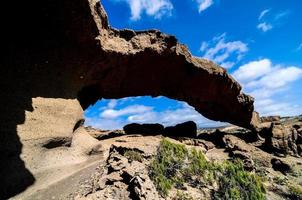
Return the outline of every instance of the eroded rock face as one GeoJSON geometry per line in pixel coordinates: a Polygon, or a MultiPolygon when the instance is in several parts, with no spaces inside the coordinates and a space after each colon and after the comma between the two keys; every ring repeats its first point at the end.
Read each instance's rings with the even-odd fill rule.
{"type": "MultiPolygon", "coordinates": [[[[209,61],[192,56],[184,45],[178,43],[176,38],[154,30],[135,32],[131,30],[117,30],[110,27],[104,10],[99,0],[45,0],[42,5],[38,0],[28,1],[7,1],[4,7],[13,9],[4,9],[1,18],[3,40],[1,46],[4,52],[1,56],[0,63],[1,84],[0,97],[1,110],[0,119],[1,134],[0,145],[0,176],[4,177],[1,182],[0,198],[7,198],[21,192],[35,181],[34,171],[35,163],[39,163],[41,159],[48,159],[47,152],[41,150],[46,142],[53,138],[71,138],[78,124],[82,119],[83,110],[101,98],[117,98],[148,95],[155,96],[164,96],[178,100],[185,101],[206,117],[213,120],[225,121],[244,127],[254,129],[257,125],[259,120],[253,106],[253,98],[242,93],[240,85],[222,68],[209,61]]],[[[53,163],[45,161],[49,166],[53,163]]]]}
{"type": "Polygon", "coordinates": [[[302,154],[301,147],[301,132],[296,128],[300,128],[298,124],[291,125],[287,124],[286,125],[279,122],[273,122],[275,123],[271,123],[270,129],[266,129],[268,130],[263,129],[265,134],[262,135],[265,136],[265,142],[267,149],[281,156],[285,156],[289,154],[294,156],[298,156],[302,154]]]}

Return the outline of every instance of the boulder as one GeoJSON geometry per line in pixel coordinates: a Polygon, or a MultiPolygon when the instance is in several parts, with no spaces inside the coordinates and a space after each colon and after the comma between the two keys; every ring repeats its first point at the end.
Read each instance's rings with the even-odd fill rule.
{"type": "Polygon", "coordinates": [[[250,152],[254,150],[254,148],[253,146],[248,144],[244,141],[237,137],[232,135],[226,135],[223,137],[223,141],[225,145],[225,148],[230,151],[234,151],[236,150],[244,152],[250,152]]]}
{"type": "Polygon", "coordinates": [[[287,175],[285,174],[291,171],[291,166],[287,163],[279,159],[275,158],[274,157],[271,161],[272,167],[275,171],[279,171],[285,175],[287,175]]]}
{"type": "Polygon", "coordinates": [[[290,127],[284,125],[278,122],[274,122],[268,130],[265,137],[265,148],[279,156],[286,156],[287,154],[298,155],[298,149],[297,145],[298,137],[298,131],[290,127]]]}
{"type": "Polygon", "coordinates": [[[196,138],[197,136],[197,127],[196,123],[192,121],[187,121],[189,122],[183,122],[185,123],[178,124],[174,126],[166,127],[164,130],[164,134],[165,136],[174,137],[183,137],[196,138]]]}
{"type": "Polygon", "coordinates": [[[124,126],[123,129],[126,134],[136,134],[149,135],[153,135],[162,134],[164,130],[164,126],[160,124],[143,124],[133,123],[124,126]]]}
{"type": "Polygon", "coordinates": [[[251,170],[252,170],[255,163],[259,166],[266,167],[271,167],[271,163],[270,162],[272,158],[272,155],[263,151],[256,147],[251,144],[249,144],[237,137],[232,135],[225,135],[223,138],[226,150],[229,151],[229,155],[234,158],[238,158],[242,160],[244,162],[246,169],[251,170]]]}
{"type": "Polygon", "coordinates": [[[71,144],[71,148],[76,152],[80,154],[91,155],[97,154],[101,154],[103,151],[102,145],[101,144],[98,140],[94,138],[88,133],[84,127],[79,127],[75,132],[72,138],[71,144]]]}

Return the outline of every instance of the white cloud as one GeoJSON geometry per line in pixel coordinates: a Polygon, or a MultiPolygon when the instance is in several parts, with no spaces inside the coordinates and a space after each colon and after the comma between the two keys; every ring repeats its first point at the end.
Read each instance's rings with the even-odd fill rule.
{"type": "Polygon", "coordinates": [[[272,29],[273,27],[271,24],[264,22],[259,24],[258,23],[257,28],[263,31],[264,32],[266,32],[272,29]]]}
{"type": "MultiPolygon", "coordinates": [[[[107,130],[108,129],[122,129],[126,124],[133,123],[160,123],[166,126],[174,125],[180,123],[191,120],[197,123],[201,127],[213,127],[225,125],[226,124],[209,120],[205,118],[201,115],[193,108],[186,103],[182,102],[176,102],[176,109],[170,108],[161,111],[157,111],[155,107],[150,107],[143,105],[129,105],[132,101],[132,98],[127,98],[128,103],[129,106],[119,109],[110,109],[109,106],[110,102],[100,110],[104,110],[98,115],[90,117],[86,117],[85,125],[107,130]]],[[[118,100],[114,100],[119,107],[124,100],[125,99],[120,99],[118,100]]]]}
{"type": "Polygon", "coordinates": [[[290,115],[301,114],[302,111],[301,106],[294,104],[289,103],[289,101],[283,101],[282,97],[286,96],[286,94],[292,83],[302,78],[302,69],[295,66],[291,66],[273,65],[269,59],[261,59],[263,60],[254,61],[246,64],[240,67],[232,74],[243,86],[244,91],[250,94],[255,98],[255,102],[256,110],[260,112],[263,115],[290,115]]]}
{"type": "Polygon", "coordinates": [[[193,121],[197,123],[200,127],[204,127],[215,126],[223,125],[225,123],[220,123],[209,120],[205,118],[197,112],[194,108],[190,106],[186,103],[181,103],[181,107],[177,109],[168,109],[160,112],[153,110],[143,113],[132,115],[128,117],[128,121],[130,122],[145,123],[160,123],[166,126],[174,125],[180,123],[187,121],[193,121]]]}
{"type": "Polygon", "coordinates": [[[242,57],[248,50],[248,46],[247,44],[242,42],[243,41],[231,41],[227,42],[226,39],[226,35],[225,33],[215,37],[210,41],[208,42],[203,42],[200,48],[200,51],[204,53],[203,57],[207,59],[211,60],[217,63],[226,68],[231,68],[235,63],[239,61],[242,57]],[[235,56],[232,60],[231,62],[230,57],[235,56]]]}
{"type": "Polygon", "coordinates": [[[131,20],[135,21],[141,19],[141,15],[144,13],[155,18],[155,19],[159,19],[164,16],[170,16],[173,9],[173,5],[170,0],[116,0],[114,1],[121,2],[125,2],[129,5],[131,12],[131,20]]]}
{"type": "Polygon", "coordinates": [[[214,1],[212,0],[196,0],[198,4],[198,9],[199,13],[203,12],[204,11],[208,8],[213,5],[214,1]]]}
{"type": "Polygon", "coordinates": [[[258,20],[261,20],[270,10],[271,9],[267,9],[263,10],[260,14],[258,18],[258,20]]]}
{"type": "Polygon", "coordinates": [[[104,130],[110,130],[121,129],[125,124],[124,122],[119,119],[107,119],[96,117],[86,117],[85,120],[85,126],[92,126],[92,127],[104,130]]]}
{"type": "Polygon", "coordinates": [[[262,59],[264,60],[254,61],[239,67],[233,74],[234,77],[240,82],[244,84],[250,81],[256,80],[256,79],[265,75],[271,71],[272,64],[270,60],[268,59],[262,59]]]}
{"type": "Polygon", "coordinates": [[[117,100],[113,99],[111,100],[110,100],[107,106],[107,107],[111,109],[115,108],[117,104],[117,100]]]}
{"type": "Polygon", "coordinates": [[[292,66],[287,67],[283,68],[281,67],[275,66],[270,73],[263,76],[258,80],[254,80],[254,81],[248,83],[247,86],[249,88],[257,88],[278,89],[284,87],[288,84],[297,80],[302,77],[302,69],[292,66]]]}
{"type": "Polygon", "coordinates": [[[289,116],[293,116],[298,115],[302,113],[302,109],[300,105],[290,103],[282,101],[280,102],[275,100],[269,99],[262,99],[264,100],[259,100],[255,102],[255,103],[257,110],[261,111],[261,114],[264,116],[274,115],[289,116]]]}
{"type": "Polygon", "coordinates": [[[289,15],[290,13],[290,11],[288,10],[280,12],[276,14],[271,13],[270,10],[271,9],[266,9],[262,11],[259,16],[258,19],[259,22],[257,26],[258,29],[264,32],[266,32],[274,28],[274,27],[279,25],[283,23],[280,22],[281,19],[289,15]],[[269,16],[268,17],[264,17],[268,15],[269,12],[269,16]],[[266,18],[266,20],[263,19],[266,18]]]}
{"type": "Polygon", "coordinates": [[[274,20],[276,21],[280,20],[280,19],[285,17],[289,15],[290,13],[290,11],[288,10],[284,11],[283,11],[276,14],[274,20]]]}
{"type": "Polygon", "coordinates": [[[152,110],[152,107],[150,107],[142,105],[133,105],[126,107],[122,109],[117,110],[113,109],[108,109],[103,111],[100,115],[100,117],[108,119],[114,119],[123,116],[127,115],[140,113],[144,113],[148,111],[152,110]]]}
{"type": "MultiPolygon", "coordinates": [[[[200,49],[200,51],[205,51],[208,47],[208,43],[206,42],[202,42],[200,49]]],[[[302,44],[301,43],[301,45],[302,45],[302,44]]]]}

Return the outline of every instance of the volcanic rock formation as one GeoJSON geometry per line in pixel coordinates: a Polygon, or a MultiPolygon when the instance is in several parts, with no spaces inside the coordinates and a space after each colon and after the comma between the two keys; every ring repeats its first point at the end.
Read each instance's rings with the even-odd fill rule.
{"type": "Polygon", "coordinates": [[[223,121],[252,129],[258,125],[258,116],[254,111],[253,98],[241,92],[241,87],[224,69],[209,61],[192,56],[184,45],[180,44],[174,36],[167,35],[155,30],[144,31],[120,30],[113,29],[109,25],[106,13],[98,0],[46,0],[42,2],[37,0],[27,1],[6,1],[4,8],[12,8],[1,11],[2,52],[0,62],[1,85],[0,96],[1,109],[0,116],[0,175],[1,179],[0,192],[0,198],[8,198],[22,191],[36,180],[34,174],[40,170],[51,166],[52,162],[49,155],[43,146],[54,138],[58,141],[68,141],[76,130],[83,118],[83,110],[101,98],[117,98],[148,95],[155,96],[161,95],[178,100],[185,101],[206,117],[213,120],[223,121]]]}

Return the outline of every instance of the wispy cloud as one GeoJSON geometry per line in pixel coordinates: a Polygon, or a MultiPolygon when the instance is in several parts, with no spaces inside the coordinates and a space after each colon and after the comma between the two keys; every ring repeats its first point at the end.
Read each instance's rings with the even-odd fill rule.
{"type": "Polygon", "coordinates": [[[296,49],[296,51],[298,51],[302,50],[302,42],[296,49]]]}
{"type": "Polygon", "coordinates": [[[131,12],[131,20],[135,21],[139,20],[144,13],[149,16],[156,18],[154,19],[159,19],[163,17],[164,16],[170,16],[173,9],[173,5],[170,0],[114,0],[117,2],[125,2],[129,5],[131,12]]]}
{"type": "Polygon", "coordinates": [[[214,1],[212,0],[194,0],[196,1],[198,5],[198,9],[199,13],[203,12],[204,11],[214,4],[214,1]]]}
{"type": "Polygon", "coordinates": [[[259,22],[257,26],[258,29],[264,32],[266,32],[273,29],[275,26],[276,25],[280,24],[281,20],[290,14],[290,11],[288,10],[282,11],[277,13],[273,13],[272,14],[271,9],[266,9],[260,12],[258,19],[259,22]]]}
{"type": "Polygon", "coordinates": [[[261,59],[263,60],[254,61],[241,66],[232,74],[243,86],[245,92],[250,93],[255,99],[256,109],[263,115],[270,115],[274,114],[285,115],[290,115],[301,114],[302,110],[300,106],[293,104],[289,102],[284,102],[280,100],[280,96],[285,96],[290,87],[292,83],[302,78],[302,69],[298,67],[294,66],[273,65],[273,63],[268,59],[261,59]]]}
{"type": "Polygon", "coordinates": [[[276,21],[281,19],[282,18],[283,18],[289,15],[290,13],[290,11],[288,10],[284,10],[286,11],[282,11],[276,14],[274,20],[276,20],[276,21]]]}
{"type": "Polygon", "coordinates": [[[274,27],[272,25],[265,22],[259,24],[258,23],[257,28],[263,31],[264,32],[266,32],[272,29],[274,27]]]}
{"type": "Polygon", "coordinates": [[[226,68],[230,68],[240,60],[248,50],[248,45],[245,43],[241,41],[226,41],[226,35],[225,33],[215,37],[211,40],[207,42],[203,42],[200,48],[200,51],[204,53],[203,57],[207,59],[211,60],[219,64],[223,67],[226,68]]]}
{"type": "Polygon", "coordinates": [[[270,10],[271,9],[267,9],[263,10],[260,14],[258,18],[258,20],[261,20],[270,10]]]}

